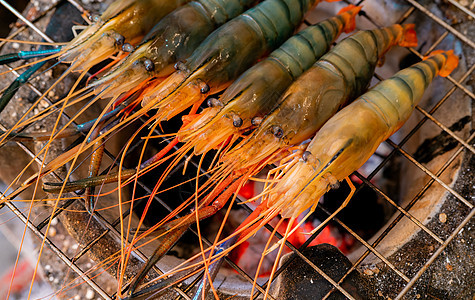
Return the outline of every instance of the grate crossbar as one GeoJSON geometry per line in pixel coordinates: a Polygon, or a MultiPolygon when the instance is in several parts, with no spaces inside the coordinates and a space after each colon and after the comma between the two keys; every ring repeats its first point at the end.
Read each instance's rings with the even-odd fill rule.
{"type": "MultiPolygon", "coordinates": [[[[365,257],[372,253],[382,261],[407,283],[399,293],[396,299],[400,299],[409,292],[416,282],[474,215],[475,211],[473,204],[439,178],[442,173],[464,149],[474,154],[475,150],[472,145],[475,134],[473,134],[465,141],[457,135],[433,116],[434,112],[458,89],[475,101],[475,95],[464,83],[475,69],[475,65],[471,65],[465,74],[458,80],[450,76],[446,79],[454,85],[429,112],[418,106],[415,108],[424,115],[423,119],[397,144],[390,139],[386,141],[393,149],[367,178],[356,172],[355,175],[364,182],[357,190],[357,193],[364,184],[374,190],[399,211],[399,214],[393,222],[371,245],[335,216],[333,220],[359,241],[366,249],[365,253],[359,258],[340,280],[335,281],[303,255],[301,251],[288,242],[285,243],[296,255],[302,259],[314,269],[334,287],[323,299],[327,298],[337,290],[350,299],[354,297],[340,285],[346,277],[362,263],[365,257]],[[410,220],[440,244],[437,250],[417,273],[411,279],[400,271],[383,255],[375,249],[388,233],[404,216],[410,220]],[[471,210],[465,218],[445,241],[440,238],[420,221],[409,213],[410,209],[435,181],[471,210]],[[418,168],[430,177],[429,181],[404,209],[370,181],[396,153],[400,153],[418,168]],[[447,162],[434,174],[401,147],[403,146],[428,119],[457,141],[460,146],[447,162]]],[[[40,225],[36,226],[29,220],[10,202],[6,202],[6,206],[11,210],[40,238],[45,241],[45,245],[49,248],[71,269],[100,295],[105,299],[113,299],[114,295],[109,295],[75,264],[77,260],[85,254],[101,239],[108,234],[121,235],[116,228],[119,219],[111,222],[98,213],[98,217],[107,228],[103,233],[84,247],[81,251],[70,258],[54,245],[48,237],[41,232],[42,227],[49,225],[52,217],[46,218],[40,225]]],[[[431,12],[415,0],[406,0],[411,6],[400,20],[401,23],[409,17],[416,9],[441,26],[446,30],[429,48],[426,54],[435,49],[450,34],[475,50],[475,42],[465,35],[431,12]]],[[[52,39],[4,0],[0,0],[0,3],[26,24],[25,28],[29,28],[46,41],[53,43],[52,39]]],[[[448,0],[449,3],[471,18],[475,18],[475,13],[463,6],[455,0],[448,0]]],[[[237,265],[228,259],[228,263],[246,280],[251,283],[254,281],[253,277],[247,274],[237,265]]],[[[191,299],[186,293],[193,287],[189,286],[183,289],[175,288],[179,298],[191,299]]],[[[266,291],[269,282],[257,286],[257,290],[253,296],[254,300],[266,291]]],[[[42,161],[22,143],[17,143],[24,151],[36,160],[38,164],[42,165],[42,161]]],[[[86,10],[75,0],[68,0],[83,14],[87,14],[86,10]]],[[[118,166],[117,158],[107,150],[107,154],[113,161],[111,167],[118,166]]],[[[28,82],[27,86],[37,95],[43,94],[33,85],[28,82]]],[[[137,181],[142,188],[150,193],[151,189],[145,184],[137,181]]],[[[173,210],[156,196],[154,198],[170,211],[173,210]]],[[[415,49],[409,49],[410,52],[422,58],[424,56],[415,49]]],[[[135,251],[144,261],[147,257],[139,251],[135,251]]],[[[319,234],[315,233],[309,240],[307,244],[319,234]]],[[[123,215],[124,219],[131,211],[126,211],[123,215]]],[[[22,32],[21,28],[10,37],[22,32]]],[[[268,225],[267,229],[272,232],[274,228],[268,225]]],[[[15,70],[11,72],[16,76],[20,76],[15,70]]],[[[318,207],[329,215],[332,215],[323,208],[318,207]]],[[[279,269],[274,279],[283,271],[279,269]]],[[[204,240],[209,245],[213,245],[210,241],[204,240]]],[[[53,102],[45,98],[51,106],[53,102]]],[[[154,268],[157,273],[161,272],[158,268],[154,268]]],[[[372,21],[370,17],[366,15],[367,20],[372,21]]],[[[193,160],[194,167],[199,167],[193,160]]],[[[61,214],[60,209],[55,214],[61,214]]],[[[382,78],[376,75],[377,80],[382,78]]],[[[366,0],[362,0],[359,4],[361,4],[366,0]]],[[[69,119],[69,115],[63,114],[69,119]]],[[[192,230],[197,235],[199,234],[192,230]]]]}

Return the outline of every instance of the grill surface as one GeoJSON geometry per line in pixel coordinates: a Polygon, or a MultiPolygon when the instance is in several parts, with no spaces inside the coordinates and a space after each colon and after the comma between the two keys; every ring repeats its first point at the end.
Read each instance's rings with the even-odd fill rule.
{"type": "MultiPolygon", "coordinates": [[[[405,297],[410,298],[437,293],[438,282],[428,282],[437,271],[445,280],[450,278],[454,262],[448,262],[454,253],[458,254],[457,245],[461,243],[471,250],[472,257],[462,257],[460,264],[473,271],[473,232],[474,199],[473,172],[474,164],[473,132],[464,139],[439,120],[437,110],[444,105],[449,105],[462,96],[475,101],[473,71],[475,67],[475,47],[474,2],[467,4],[457,0],[437,1],[453,17],[439,16],[431,12],[428,7],[435,4],[430,1],[394,1],[399,5],[408,6],[407,10],[397,22],[402,23],[415,14],[434,26],[438,26],[443,33],[432,45],[425,45],[423,54],[415,49],[409,49],[410,53],[419,57],[427,54],[449,38],[460,42],[466,61],[465,73],[444,79],[452,86],[436,96],[437,102],[428,108],[418,106],[415,113],[423,117],[409,126],[397,142],[392,138],[384,142],[392,148],[390,152],[376,168],[366,177],[359,173],[353,174],[363,182],[357,192],[366,184],[397,210],[387,226],[371,239],[364,239],[337,217],[332,221],[354,237],[361,245],[361,249],[352,254],[352,265],[340,280],[334,281],[304,255],[302,251],[320,232],[315,233],[300,250],[287,243],[289,248],[329,282],[334,287],[322,298],[327,299],[339,291],[348,298],[354,299],[342,283],[353,270],[362,270],[374,283],[376,297],[401,299],[405,297]],[[413,192],[410,200],[401,202],[384,193],[383,189],[372,183],[372,178],[394,159],[401,159],[421,171],[428,179],[413,192]],[[422,158],[411,155],[406,145],[426,124],[437,127],[451,141],[453,150],[436,169],[429,168],[422,158]],[[447,199],[439,210],[444,211],[450,220],[442,226],[436,226],[437,216],[429,223],[414,216],[412,210],[419,205],[432,187],[444,190],[447,199]],[[404,221],[419,229],[418,234],[424,237],[415,237],[400,248],[389,252],[380,247],[404,221]],[[451,186],[451,177],[444,176],[444,170],[457,169],[457,182],[451,186]],[[422,253],[429,248],[427,254],[416,256],[416,263],[412,262],[414,252],[422,253]],[[440,272],[439,264],[446,268],[440,272]]],[[[78,262],[95,247],[112,243],[121,233],[117,230],[119,221],[97,212],[93,222],[100,225],[97,232],[73,254],[62,251],[62,247],[44,234],[50,225],[50,215],[40,220],[32,220],[12,202],[6,202],[5,206],[17,216],[63,263],[104,299],[115,299],[115,294],[100,284],[102,274],[92,277],[78,262]]],[[[27,31],[37,39],[41,37],[48,41],[53,41],[44,34],[41,13],[31,23],[5,1],[0,0],[1,4],[26,24],[13,32],[27,31]]],[[[55,214],[60,217],[77,204],[73,200],[61,203],[55,214]]],[[[457,295],[463,298],[473,295],[475,283],[466,277],[466,288],[457,295]]],[[[187,293],[193,286],[181,286],[174,289],[179,299],[191,299],[187,293]]],[[[245,281],[253,282],[253,274],[246,274],[240,267],[227,260],[245,281]]],[[[378,25],[378,16],[363,14],[368,24],[378,25]]],[[[268,282],[259,285],[252,298],[257,298],[265,290],[268,282]]],[[[30,93],[41,95],[34,83],[26,86],[30,93]]],[[[153,188],[153,184],[138,183],[148,194],[153,188]]],[[[34,158],[33,152],[25,145],[18,143],[21,149],[34,158]]],[[[289,265],[289,260],[278,269],[277,274],[281,274],[289,265]]],[[[331,214],[320,204],[317,209],[321,214],[331,214]]],[[[137,252],[135,258],[137,262],[145,258],[145,254],[137,252]]],[[[108,153],[111,161],[115,163],[114,149],[108,153]]],[[[70,0],[81,13],[81,4],[70,0]]],[[[2,120],[0,126],[2,130],[9,126],[2,120]]],[[[90,253],[93,258],[102,259],[98,253],[90,253]]],[[[365,6],[369,1],[362,0],[356,4],[365,6]]],[[[473,125],[473,115],[470,115],[469,128],[473,125]]],[[[46,13],[54,9],[55,4],[51,4],[46,13]]],[[[157,202],[170,209],[156,196],[157,202]]],[[[374,80],[382,80],[382,75],[376,75],[374,80]]],[[[273,231],[272,226],[266,226],[268,230],[273,231]]],[[[157,267],[154,272],[161,273],[157,267]]],[[[131,212],[126,211],[125,218],[131,212]]]]}

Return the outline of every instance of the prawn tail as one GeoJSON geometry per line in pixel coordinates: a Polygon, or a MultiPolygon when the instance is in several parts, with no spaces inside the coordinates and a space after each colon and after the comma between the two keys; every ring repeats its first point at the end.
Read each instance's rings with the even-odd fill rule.
{"type": "Polygon", "coordinates": [[[418,41],[415,29],[415,24],[404,24],[400,26],[402,26],[403,32],[401,37],[398,42],[398,45],[402,47],[417,47],[418,41]]]}
{"type": "Polygon", "coordinates": [[[437,50],[432,52],[427,56],[423,58],[426,60],[439,54],[443,54],[445,57],[445,62],[441,68],[440,69],[438,75],[442,77],[446,77],[451,74],[454,69],[458,66],[459,60],[458,56],[454,54],[453,50],[446,51],[442,50],[437,50]]]}
{"type": "Polygon", "coordinates": [[[361,6],[349,5],[340,10],[337,15],[343,18],[345,26],[344,25],[343,32],[348,33],[354,31],[356,27],[356,23],[355,19],[358,14],[362,8],[361,6]]]}

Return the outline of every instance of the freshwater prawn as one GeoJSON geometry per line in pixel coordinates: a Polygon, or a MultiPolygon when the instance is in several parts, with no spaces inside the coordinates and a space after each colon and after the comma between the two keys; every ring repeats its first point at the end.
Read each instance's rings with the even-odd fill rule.
{"type": "MultiPolygon", "coordinates": [[[[309,144],[302,156],[290,162],[286,172],[278,171],[279,180],[271,183],[263,194],[268,210],[278,212],[282,217],[294,219],[307,209],[314,210],[320,197],[330,189],[332,185],[345,179],[350,183],[348,176],[362,166],[376,150],[380,143],[387,139],[399,129],[405,123],[420,100],[425,90],[437,75],[444,77],[448,76],[458,65],[458,58],[452,50],[446,51],[438,50],[431,54],[422,61],[397,73],[390,78],[381,82],[339,112],[323,125],[309,144]]],[[[346,206],[354,191],[354,187],[350,194],[339,209],[334,212],[328,219],[330,219],[346,206]]]]}
{"type": "MultiPolygon", "coordinates": [[[[174,232],[178,235],[167,236],[167,241],[179,237],[183,228],[187,228],[190,224],[208,217],[212,215],[223,207],[232,193],[240,189],[246,180],[258,172],[267,164],[277,160],[286,153],[291,146],[296,145],[311,137],[339,108],[365,91],[369,84],[374,72],[377,63],[390,48],[396,45],[405,46],[415,46],[417,42],[413,24],[408,25],[395,25],[385,28],[359,32],[340,42],[294,82],[279,100],[271,113],[261,123],[255,132],[245,139],[232,150],[224,154],[220,159],[220,164],[213,172],[210,179],[199,189],[199,195],[203,195],[203,190],[214,184],[216,185],[211,194],[204,197],[196,208],[196,212],[165,224],[163,219],[159,224],[160,232],[174,232]],[[226,191],[221,193],[226,187],[226,191]]],[[[227,127],[237,127],[232,114],[228,121],[227,127]]],[[[289,160],[298,155],[297,151],[284,159],[289,160]]],[[[257,115],[250,115],[247,119],[247,124],[252,123],[252,118],[257,115]]],[[[237,125],[241,125],[242,121],[239,117],[237,125]]]]}

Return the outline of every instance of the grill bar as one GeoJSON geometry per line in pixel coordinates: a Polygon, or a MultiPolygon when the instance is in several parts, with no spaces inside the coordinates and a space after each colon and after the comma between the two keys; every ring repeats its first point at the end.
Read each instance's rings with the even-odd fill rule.
{"type": "Polygon", "coordinates": [[[448,0],[448,2],[449,2],[456,7],[472,18],[475,19],[475,13],[463,6],[458,2],[454,0],[448,0]]]}
{"type": "MultiPolygon", "coordinates": [[[[55,245],[51,242],[49,238],[36,228],[28,218],[24,216],[22,212],[15,207],[10,201],[4,203],[21,221],[27,225],[29,229],[33,231],[33,233],[41,239],[45,241],[45,245],[55,253],[69,268],[73,270],[99,294],[107,300],[112,300],[106,292],[99,286],[75,264],[55,245]]],[[[2,198],[5,197],[2,193],[2,198]]]]}
{"type": "MultiPolygon", "coordinates": [[[[377,256],[404,280],[408,283],[395,299],[399,299],[409,291],[417,280],[460,231],[473,216],[474,212],[473,205],[446,184],[439,179],[440,175],[464,148],[474,153],[474,148],[470,144],[473,140],[474,134],[465,141],[456,135],[432,115],[458,88],[474,100],[475,96],[463,83],[474,70],[475,64],[458,81],[449,76],[447,79],[454,85],[438,103],[428,112],[419,107],[415,107],[425,116],[400,143],[396,144],[390,140],[386,141],[394,148],[391,152],[375,170],[366,178],[358,173],[354,174],[399,210],[399,214],[395,221],[389,227],[371,246],[335,216],[334,220],[343,227],[368,249],[339,282],[335,282],[309,260],[297,249],[287,242],[288,246],[299,256],[312,266],[317,272],[331,283],[334,287],[325,298],[337,289],[350,299],[351,295],[339,285],[349,273],[357,267],[369,253],[373,253],[377,256]],[[374,249],[379,243],[403,216],[407,217],[415,224],[442,245],[437,250],[433,255],[411,280],[399,271],[382,255],[374,249]],[[436,235],[408,212],[410,208],[422,195],[435,180],[464,204],[471,209],[470,213],[445,242],[436,235]],[[431,179],[404,209],[378,188],[369,181],[384,166],[395,153],[400,153],[428,175],[431,179]],[[445,132],[457,140],[461,146],[438,172],[434,174],[427,169],[409,154],[402,149],[402,145],[424,124],[427,119],[432,121],[445,132]]],[[[102,236],[97,238],[89,244],[71,260],[46,237],[29,221],[17,215],[38,236],[46,241],[46,245],[50,248],[72,269],[103,297],[107,299],[113,299],[103,291],[78,267],[73,263],[90,249],[102,236]]],[[[414,0],[407,0],[412,6],[402,17],[401,22],[406,19],[417,9],[423,13],[446,30],[435,43],[430,46],[428,52],[434,50],[450,33],[469,46],[475,49],[475,43],[414,0]]],[[[25,18],[5,1],[0,0],[0,2],[38,34],[46,40],[52,42],[43,32],[25,18]]],[[[454,0],[447,0],[452,4],[469,16],[474,17],[474,13],[462,6],[454,0]]],[[[107,232],[118,234],[115,222],[111,224],[108,220],[103,219],[104,224],[109,224],[107,232]]],[[[242,276],[250,282],[254,279],[240,269],[239,266],[234,265],[242,276]]],[[[82,13],[86,12],[79,3],[73,0],[68,0],[82,13]]],[[[256,297],[265,290],[268,283],[257,287],[256,297]]],[[[10,201],[5,204],[13,211],[21,214],[10,201]]],[[[21,147],[34,158],[34,154],[25,146],[18,142],[21,147]]],[[[42,95],[34,86],[29,83],[27,85],[38,95],[42,95]]],[[[180,290],[181,296],[190,299],[185,293],[191,288],[187,287],[184,291],[180,290]]],[[[423,56],[414,49],[409,50],[420,57],[423,56]]],[[[115,157],[109,153],[109,157],[116,163],[115,157]]],[[[49,223],[50,218],[46,218],[44,225],[49,223]]],[[[41,160],[37,159],[38,164],[42,164],[41,160]]],[[[270,226],[266,226],[270,230],[274,229],[270,226]]],[[[22,31],[21,27],[16,33],[22,31]]],[[[14,70],[14,75],[19,76],[14,70]]]]}
{"type": "Polygon", "coordinates": [[[441,19],[435,15],[423,6],[416,1],[414,0],[406,0],[406,1],[429,17],[434,21],[440,25],[459,39],[471,47],[475,49],[475,43],[466,36],[458,31],[441,19]]]}
{"type": "Polygon", "coordinates": [[[431,115],[425,111],[425,110],[418,106],[416,106],[416,109],[420,111],[422,114],[435,123],[446,132],[453,138],[456,140],[471,152],[475,155],[475,149],[470,145],[462,139],[459,137],[452,131],[436,119],[431,115]]]}
{"type": "Polygon", "coordinates": [[[0,0],[0,3],[17,17],[20,19],[32,29],[45,40],[51,43],[55,42],[37,27],[27,19],[20,13],[4,0],[0,0]]]}
{"type": "Polygon", "coordinates": [[[407,158],[424,172],[431,177],[441,185],[448,191],[463,203],[471,209],[473,208],[473,204],[472,204],[467,200],[464,198],[457,192],[450,187],[436,176],[429,170],[421,164],[405,151],[396,144],[389,139],[386,141],[403,155],[407,158]]]}
{"type": "Polygon", "coordinates": [[[443,244],[437,250],[431,257],[428,261],[417,273],[411,280],[398,295],[395,299],[401,299],[412,287],[415,283],[420,277],[428,268],[442,252],[447,246],[463,228],[471,219],[475,214],[475,209],[472,209],[470,213],[460,224],[452,233],[443,244]]]}

